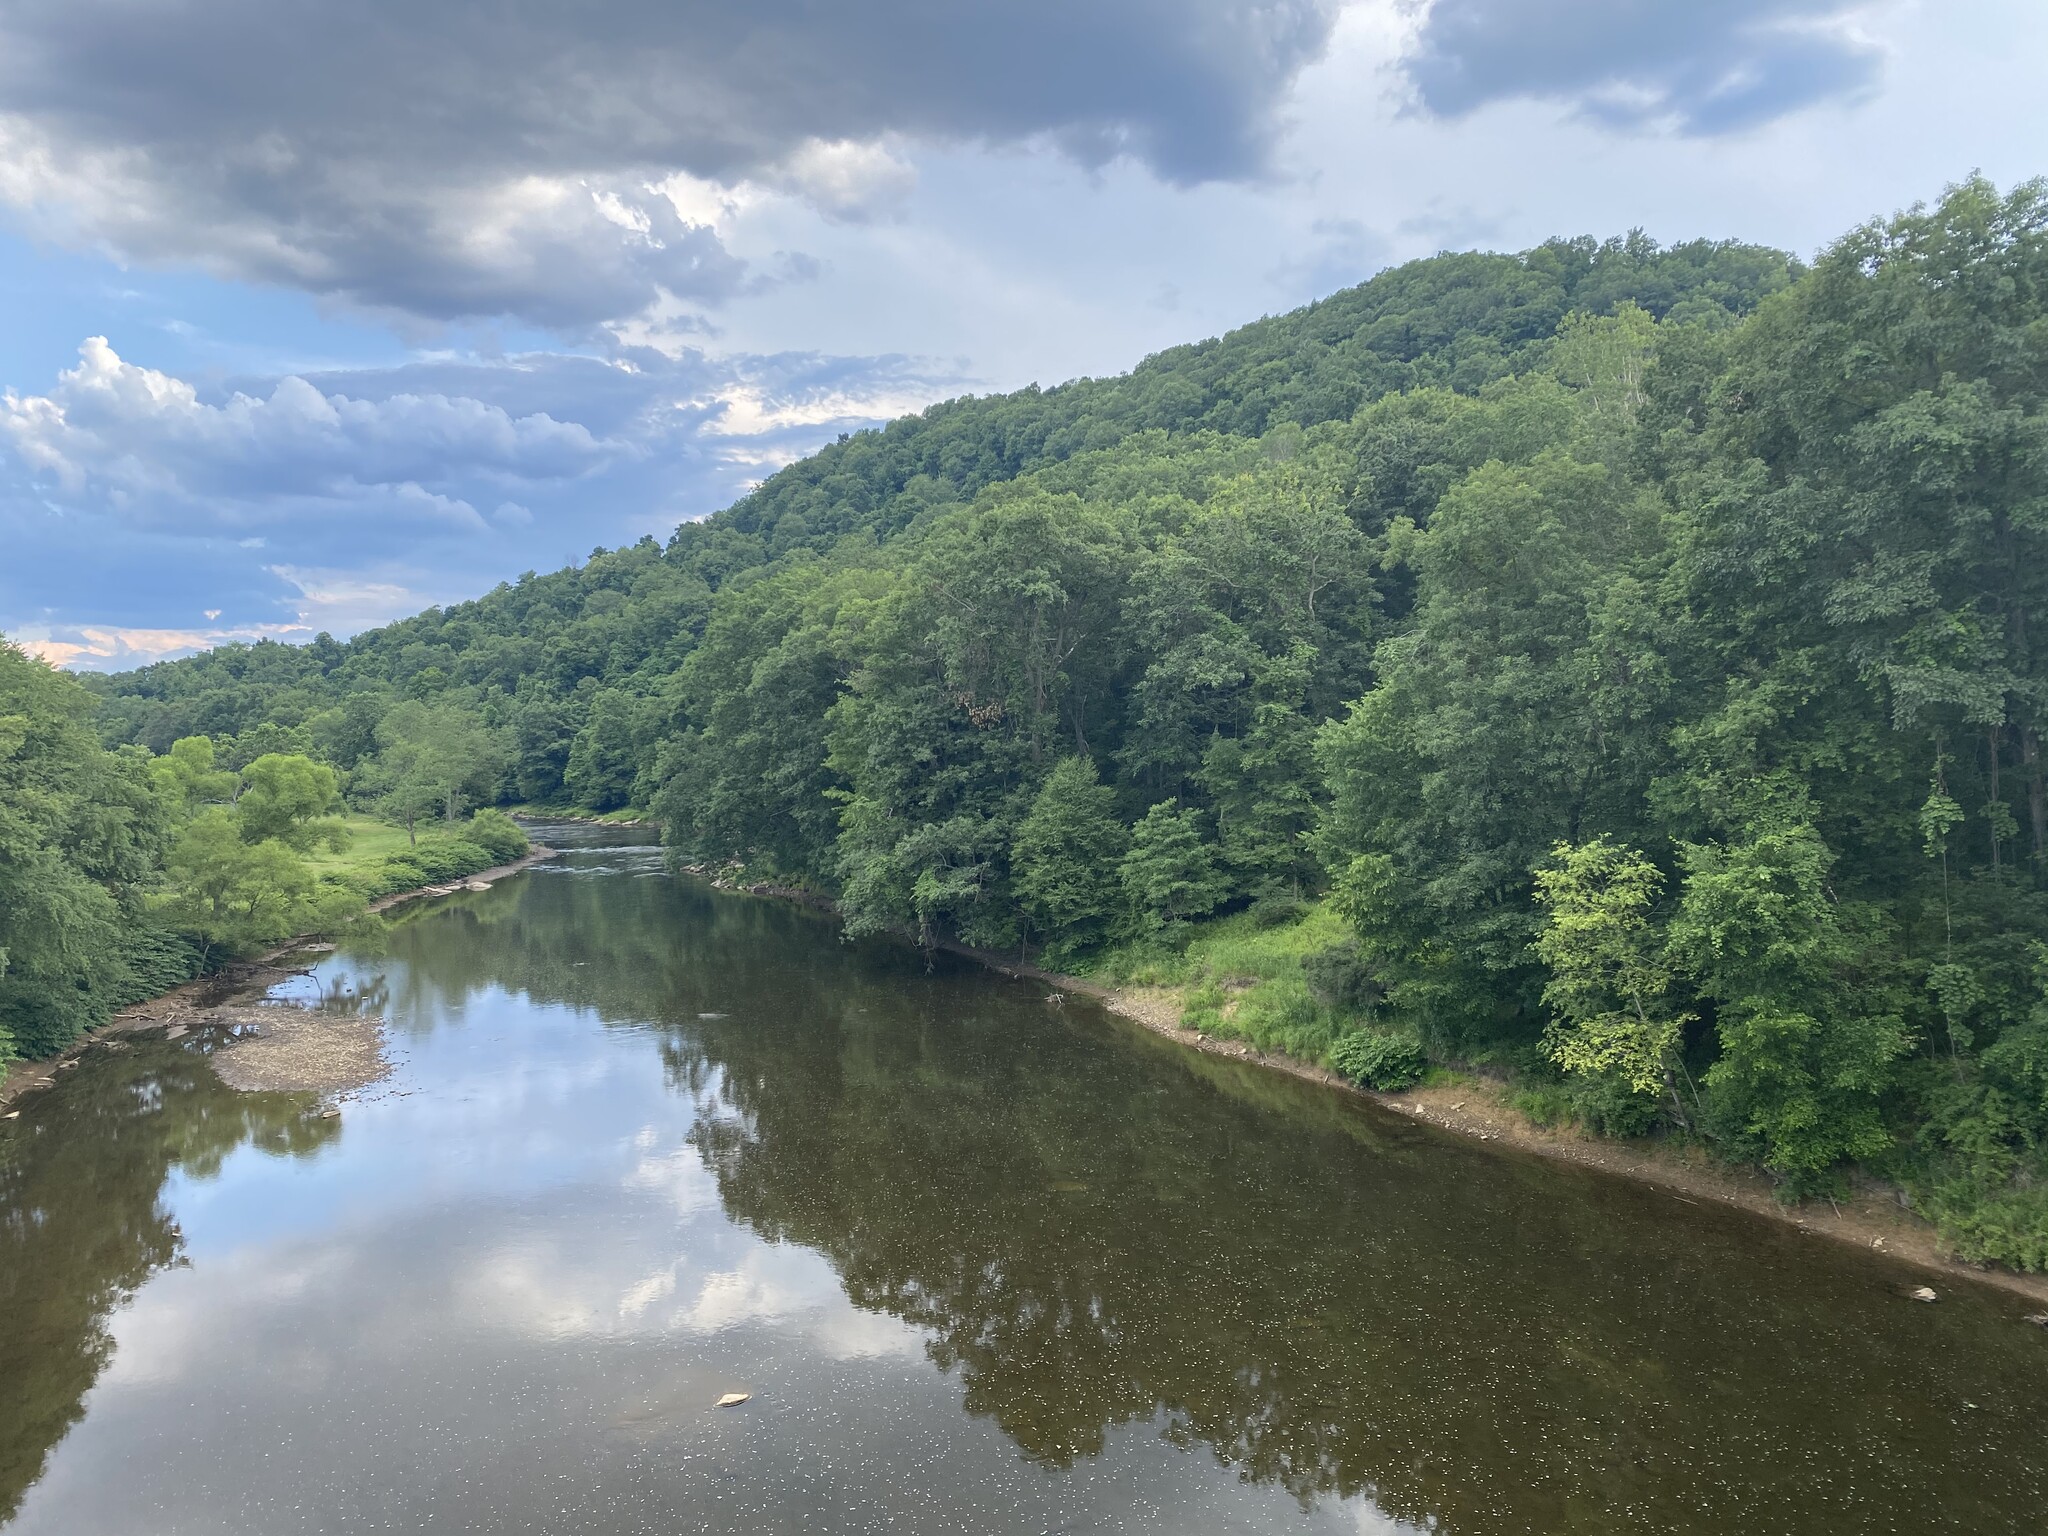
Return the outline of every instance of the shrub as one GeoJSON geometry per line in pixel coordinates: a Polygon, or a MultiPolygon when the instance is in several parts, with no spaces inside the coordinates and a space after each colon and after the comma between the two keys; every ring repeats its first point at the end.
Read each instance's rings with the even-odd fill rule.
{"type": "Polygon", "coordinates": [[[1922,1192],[1922,1202],[1942,1238],[1958,1258],[1975,1263],[2001,1262],[2023,1271],[2048,1271],[2048,1184],[2026,1182],[1987,1189],[1984,1179],[1950,1178],[1922,1192]]]}
{"type": "Polygon", "coordinates": [[[495,809],[485,808],[477,811],[471,818],[462,835],[464,839],[482,848],[490,854],[495,864],[509,863],[525,855],[530,850],[530,842],[526,834],[509,816],[495,809]]]}
{"type": "Polygon", "coordinates": [[[1427,1064],[1420,1041],[1410,1034],[1360,1030],[1342,1037],[1330,1051],[1330,1061],[1334,1069],[1363,1086],[1382,1091],[1394,1091],[1411,1086],[1423,1077],[1427,1064]]]}
{"type": "Polygon", "coordinates": [[[429,879],[436,882],[454,879],[491,867],[494,861],[492,854],[477,844],[460,837],[436,838],[422,840],[411,856],[426,872],[429,879]]]}
{"type": "Polygon", "coordinates": [[[1561,1081],[1539,1079],[1526,1083],[1513,1094],[1512,1105],[1535,1124],[1547,1127],[1574,1123],[1596,1134],[1608,1137],[1644,1136],[1656,1128],[1663,1110],[1657,1098],[1633,1092],[1626,1083],[1606,1078],[1569,1077],[1561,1081]]]}
{"type": "Polygon", "coordinates": [[[1384,990],[1363,959],[1359,944],[1353,942],[1303,954],[1300,964],[1310,990],[1319,1003],[1335,1012],[1370,1015],[1384,996],[1384,990]]]}

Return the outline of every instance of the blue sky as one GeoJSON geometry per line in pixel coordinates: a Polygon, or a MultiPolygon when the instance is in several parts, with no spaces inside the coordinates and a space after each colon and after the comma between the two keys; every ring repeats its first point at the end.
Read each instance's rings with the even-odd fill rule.
{"type": "Polygon", "coordinates": [[[840,432],[952,395],[1124,370],[1148,352],[1296,305],[1396,261],[1450,247],[1521,248],[1556,234],[1746,237],[1809,253],[1853,224],[1928,197],[1974,169],[2006,184],[2048,171],[2048,8],[2033,0],[1155,0],[809,1],[597,0],[549,9],[418,0],[215,0],[146,8],[111,0],[18,0],[0,16],[0,417],[0,630],[69,666],[122,667],[228,638],[346,633],[713,512],[754,481],[840,432]]]}

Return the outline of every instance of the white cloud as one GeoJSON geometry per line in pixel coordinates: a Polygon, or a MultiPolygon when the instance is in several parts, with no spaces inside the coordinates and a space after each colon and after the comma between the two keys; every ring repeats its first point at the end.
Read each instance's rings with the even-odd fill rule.
{"type": "Polygon", "coordinates": [[[226,530],[335,512],[478,530],[486,525],[474,506],[446,488],[472,475],[512,482],[562,481],[588,473],[623,451],[580,426],[540,413],[517,417],[479,400],[439,395],[400,395],[373,402],[323,393],[301,377],[278,379],[267,398],[235,393],[219,404],[204,403],[190,383],[123,360],[103,337],[92,337],[47,396],[0,395],[0,434],[24,463],[65,497],[142,525],[172,521],[188,531],[202,523],[226,530]]]}
{"type": "Polygon", "coordinates": [[[378,580],[380,573],[273,565],[266,569],[295,588],[300,600],[296,629],[307,634],[323,631],[345,635],[402,617],[428,605],[429,597],[395,576],[378,580]]]}
{"type": "Polygon", "coordinates": [[[801,196],[829,219],[856,222],[899,214],[917,185],[916,168],[885,145],[848,140],[813,140],[806,142],[765,176],[769,184],[801,196]]]}

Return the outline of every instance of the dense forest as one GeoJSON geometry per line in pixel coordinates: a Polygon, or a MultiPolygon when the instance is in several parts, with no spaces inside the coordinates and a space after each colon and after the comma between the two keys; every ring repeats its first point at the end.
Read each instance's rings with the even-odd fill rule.
{"type": "MultiPolygon", "coordinates": [[[[1811,264],[1741,244],[1555,241],[1520,255],[1451,254],[1409,264],[1305,309],[1149,359],[1125,377],[949,403],[824,448],[705,522],[341,642],[230,647],[109,679],[10,682],[98,766],[63,778],[78,804],[39,833],[79,902],[128,902],[177,935],[166,851],[246,798],[148,799],[181,751],[196,774],[286,760],[331,774],[333,791],[408,824],[490,801],[658,814],[675,858],[831,894],[851,929],[1042,953],[1057,966],[1194,983],[1189,1015],[1391,1086],[1442,1063],[1508,1074],[1531,1110],[1607,1133],[1682,1135],[1771,1170],[1790,1195],[1825,1192],[1856,1168],[1899,1182],[1965,1254],[2048,1268],[2048,650],[2048,188],[1966,182],[1926,208],[1851,231],[1811,264]],[[1220,1002],[1224,977],[1190,968],[1233,944],[1287,957],[1256,1007],[1220,1002]],[[87,688],[103,744],[83,741],[87,688]]],[[[18,970],[14,925],[0,1018],[24,1042],[20,1001],[64,965],[18,970]]],[[[316,838],[320,809],[285,830],[316,838]]]]}

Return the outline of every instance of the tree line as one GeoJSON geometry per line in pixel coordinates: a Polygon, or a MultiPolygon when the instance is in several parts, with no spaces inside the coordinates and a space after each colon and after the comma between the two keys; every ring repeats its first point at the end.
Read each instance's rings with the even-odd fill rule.
{"type": "MultiPolygon", "coordinates": [[[[98,701],[75,679],[9,645],[0,644],[0,1058],[51,1055],[122,1007],[300,933],[338,931],[377,896],[484,869],[524,853],[527,838],[509,818],[490,808],[400,853],[323,869],[314,856],[347,849],[352,833],[342,816],[344,776],[328,763],[289,749],[290,733],[264,727],[239,738],[181,737],[160,756],[134,744],[105,748],[90,726],[98,701]]],[[[466,716],[447,722],[416,706],[391,712],[380,725],[385,748],[354,776],[356,792],[408,823],[429,808],[453,825],[474,763],[461,755],[475,742],[466,716]]]]}
{"type": "Polygon", "coordinates": [[[341,643],[230,648],[97,683],[108,739],[165,750],[182,735],[279,728],[343,773],[383,761],[386,721],[419,710],[463,721],[502,756],[489,797],[658,812],[674,854],[830,892],[851,927],[1043,953],[1060,965],[1163,975],[1216,923],[1304,939],[1284,1038],[1371,1080],[1461,1062],[1511,1073],[1532,1108],[1612,1132],[1692,1135],[1814,1193],[1860,1166],[1905,1183],[1965,1253],[2048,1266],[2048,792],[2041,759],[2048,506],[2048,190],[1967,181],[1926,207],[1849,232],[1808,267],[1756,246],[1555,241],[1519,256],[1452,255],[1407,265],[1307,309],[1151,359],[1127,377],[949,404],[827,447],[702,524],[341,643]]]}

